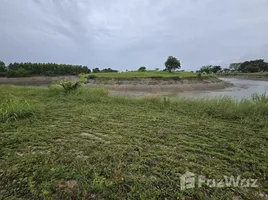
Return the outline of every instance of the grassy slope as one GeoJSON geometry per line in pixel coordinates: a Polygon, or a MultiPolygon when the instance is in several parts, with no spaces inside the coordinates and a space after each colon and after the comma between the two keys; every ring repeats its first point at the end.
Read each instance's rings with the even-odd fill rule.
{"type": "Polygon", "coordinates": [[[266,77],[268,76],[268,72],[258,72],[256,73],[223,73],[218,75],[221,76],[250,76],[248,77],[252,76],[255,77],[253,76],[258,76],[262,77],[262,76],[266,77]]]}
{"type": "MultiPolygon", "coordinates": [[[[187,72],[175,72],[171,73],[162,71],[153,71],[141,72],[133,71],[135,72],[130,72],[112,73],[92,73],[88,75],[94,75],[98,77],[117,78],[143,78],[158,77],[162,77],[166,78],[171,77],[180,77],[182,78],[187,77],[197,77],[197,73],[187,72]]],[[[207,75],[202,75],[205,76],[209,76],[207,75]]]]}
{"type": "Polygon", "coordinates": [[[14,199],[18,198],[29,199],[100,199],[177,199],[230,199],[234,196],[241,196],[245,199],[260,199],[252,196],[257,191],[267,194],[268,154],[268,104],[260,103],[256,105],[250,102],[245,102],[238,104],[228,99],[208,101],[197,101],[181,100],[177,102],[161,101],[156,99],[146,100],[125,99],[120,97],[108,97],[107,91],[84,89],[77,93],[67,95],[62,93],[57,89],[38,89],[7,86],[0,86],[1,102],[13,97],[17,101],[27,100],[34,112],[34,116],[12,122],[0,123],[0,199],[14,199]],[[193,190],[180,191],[180,184],[179,175],[187,171],[213,178],[220,178],[224,175],[241,175],[245,178],[258,178],[260,187],[256,190],[237,188],[227,188],[219,189],[204,187],[193,190]]]}

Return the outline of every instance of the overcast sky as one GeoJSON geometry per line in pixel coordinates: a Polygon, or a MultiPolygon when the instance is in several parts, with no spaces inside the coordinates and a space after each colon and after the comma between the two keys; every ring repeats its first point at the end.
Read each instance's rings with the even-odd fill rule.
{"type": "Polygon", "coordinates": [[[180,59],[184,70],[195,70],[206,64],[218,64],[226,66],[233,61],[241,61],[247,59],[263,58],[268,60],[268,0],[0,0],[0,59],[7,63],[12,62],[47,62],[66,63],[86,65],[90,68],[97,66],[101,68],[109,67],[121,70],[136,69],[142,64],[151,69],[164,67],[164,63],[169,55],[175,56],[180,59]]]}

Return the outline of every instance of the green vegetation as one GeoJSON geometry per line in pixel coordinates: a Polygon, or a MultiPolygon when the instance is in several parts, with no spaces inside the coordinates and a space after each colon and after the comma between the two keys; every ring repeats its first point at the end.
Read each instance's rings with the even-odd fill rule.
{"type": "Polygon", "coordinates": [[[6,101],[1,103],[0,108],[0,122],[8,122],[13,120],[17,121],[16,120],[23,118],[26,118],[33,115],[33,110],[30,106],[26,100],[19,102],[14,99],[7,99],[6,101]]]}
{"type": "Polygon", "coordinates": [[[147,71],[146,70],[146,67],[145,66],[141,66],[138,70],[138,71],[143,72],[147,71]]]}
{"type": "Polygon", "coordinates": [[[7,70],[4,62],[2,61],[0,61],[0,77],[6,76],[6,72],[7,70]]]}
{"type": "Polygon", "coordinates": [[[175,57],[171,56],[170,55],[165,63],[165,70],[169,72],[173,71],[177,69],[180,69],[181,68],[181,64],[179,60],[175,57]]]}
{"type": "Polygon", "coordinates": [[[6,110],[10,113],[24,113],[15,120],[0,120],[0,199],[131,199],[231,199],[239,196],[245,199],[265,199],[268,192],[268,105],[266,96],[254,97],[254,101],[246,100],[238,102],[228,98],[207,100],[189,100],[183,99],[175,101],[155,98],[145,99],[130,99],[119,97],[110,97],[107,90],[82,88],[72,93],[65,93],[63,88],[59,87],[41,88],[32,88],[9,86],[0,86],[0,97],[1,112],[6,110]],[[259,188],[214,188],[204,187],[180,191],[180,175],[187,171],[210,178],[220,178],[224,175],[258,179],[259,188]],[[18,104],[26,101],[29,106],[32,115],[25,114],[30,111],[22,106],[15,106],[11,109],[4,104],[11,99],[15,99],[18,104]]]}
{"type": "Polygon", "coordinates": [[[224,76],[239,76],[254,77],[268,77],[268,72],[264,72],[250,73],[233,72],[232,72],[228,73],[223,73],[219,75],[224,76]]]}
{"type": "MultiPolygon", "coordinates": [[[[181,78],[194,77],[198,77],[198,75],[197,73],[189,72],[174,72],[170,73],[166,71],[148,71],[144,72],[136,71],[132,71],[134,72],[130,72],[112,73],[97,73],[85,74],[81,74],[80,77],[99,78],[141,78],[181,78]]],[[[211,75],[203,75],[206,76],[213,76],[211,75]]]]}
{"type": "Polygon", "coordinates": [[[200,68],[201,69],[196,72],[211,74],[209,73],[261,73],[268,72],[268,63],[263,60],[265,59],[256,59],[258,60],[253,60],[235,63],[231,63],[228,68],[221,69],[223,68],[220,66],[207,65],[200,68]]]}
{"type": "Polygon", "coordinates": [[[206,66],[201,67],[201,69],[197,72],[201,73],[205,73],[208,74],[221,72],[222,70],[221,66],[206,65],[206,66]]]}
{"type": "Polygon", "coordinates": [[[236,66],[238,66],[237,71],[242,72],[248,73],[261,72],[267,72],[268,70],[268,63],[264,62],[264,60],[263,59],[260,59],[256,60],[247,61],[240,63],[236,63],[236,66]]]}
{"type": "Polygon", "coordinates": [[[90,73],[90,68],[89,70],[87,66],[75,65],[64,64],[48,63],[33,63],[29,62],[23,63],[11,63],[7,66],[6,67],[4,62],[0,61],[0,77],[2,76],[13,77],[17,77],[38,76],[51,76],[72,75],[77,75],[81,73],[90,73]]]}
{"type": "Polygon", "coordinates": [[[60,85],[62,86],[66,94],[67,93],[73,92],[77,90],[78,90],[78,89],[81,85],[81,83],[79,82],[74,82],[67,80],[62,80],[64,81],[60,81],[59,84],[60,85]]]}
{"type": "Polygon", "coordinates": [[[99,71],[102,73],[106,73],[113,72],[115,73],[119,71],[117,70],[116,70],[109,68],[105,68],[99,71]]]}

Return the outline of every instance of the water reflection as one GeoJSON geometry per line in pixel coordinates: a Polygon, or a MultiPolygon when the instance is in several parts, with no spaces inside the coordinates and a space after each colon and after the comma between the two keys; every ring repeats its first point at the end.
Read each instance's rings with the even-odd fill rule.
{"type": "Polygon", "coordinates": [[[220,90],[213,91],[187,92],[180,93],[175,95],[176,97],[197,98],[219,97],[225,96],[229,96],[238,100],[240,100],[244,98],[251,98],[252,94],[256,93],[261,94],[268,92],[268,81],[259,81],[242,79],[230,78],[221,78],[222,80],[233,83],[235,85],[234,86],[220,90]]]}

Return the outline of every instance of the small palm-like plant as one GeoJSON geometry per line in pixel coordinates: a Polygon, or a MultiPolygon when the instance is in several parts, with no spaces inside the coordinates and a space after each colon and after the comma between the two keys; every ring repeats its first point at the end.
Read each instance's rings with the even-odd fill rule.
{"type": "Polygon", "coordinates": [[[74,82],[66,80],[62,80],[64,81],[60,81],[59,84],[60,85],[63,87],[65,92],[68,93],[69,93],[78,89],[81,85],[81,83],[79,82],[74,82]]]}

